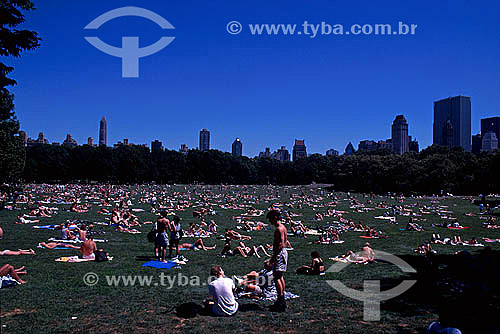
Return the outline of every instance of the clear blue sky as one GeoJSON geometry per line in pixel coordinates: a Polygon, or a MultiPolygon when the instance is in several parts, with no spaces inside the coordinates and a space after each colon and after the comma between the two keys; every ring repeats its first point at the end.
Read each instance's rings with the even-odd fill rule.
{"type": "Polygon", "coordinates": [[[432,143],[433,101],[453,95],[467,95],[472,97],[472,134],[479,132],[479,118],[500,114],[500,36],[498,26],[499,3],[492,1],[437,0],[430,1],[372,0],[344,1],[330,0],[300,1],[161,1],[157,0],[113,1],[85,1],[35,0],[36,11],[28,15],[27,27],[38,31],[43,40],[38,50],[24,54],[22,58],[2,60],[15,66],[14,78],[20,83],[14,88],[17,115],[23,129],[33,138],[42,130],[50,141],[62,142],[68,132],[81,144],[91,135],[97,141],[99,120],[104,115],[108,120],[108,142],[113,143],[124,138],[138,144],[160,139],[169,149],[178,149],[181,143],[197,148],[199,130],[207,127],[211,132],[211,147],[228,152],[235,137],[242,138],[244,155],[254,156],[268,145],[273,151],[283,144],[291,149],[294,138],[305,139],[309,153],[323,153],[332,147],[342,152],[350,140],[356,147],[360,139],[389,139],[391,124],[396,114],[404,114],[409,123],[409,132],[425,147],[432,143]],[[313,39],[303,36],[251,36],[247,25],[251,23],[301,23],[306,20],[312,23],[366,24],[385,23],[395,25],[400,22],[419,24],[415,36],[318,36],[313,39]],[[175,40],[160,52],[140,60],[140,78],[121,78],[121,59],[106,55],[89,44],[83,36],[97,36],[107,43],[121,47],[121,36],[139,36],[141,47],[154,43],[164,35],[175,36],[175,40]],[[142,18],[124,17],[111,20],[96,31],[84,31],[84,27],[102,13],[123,6],[138,6],[154,11],[174,25],[176,30],[164,31],[154,23],[142,18]],[[227,33],[226,24],[233,19],[243,23],[243,33],[234,36],[227,33]]]}

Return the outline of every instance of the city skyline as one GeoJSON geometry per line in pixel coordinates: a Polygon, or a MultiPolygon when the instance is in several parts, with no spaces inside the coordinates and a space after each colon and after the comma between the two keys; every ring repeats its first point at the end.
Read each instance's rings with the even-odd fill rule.
{"type": "MultiPolygon", "coordinates": [[[[387,149],[399,155],[409,152],[419,152],[419,144],[416,138],[408,135],[409,124],[403,114],[396,115],[391,127],[391,138],[377,141],[371,140],[360,140],[358,150],[372,151],[382,149],[387,149]]],[[[434,117],[440,117],[447,121],[440,120],[445,125],[441,125],[442,130],[449,130],[447,135],[453,139],[453,126],[451,125],[453,102],[458,99],[461,105],[461,99],[466,98],[466,113],[470,121],[471,108],[470,97],[462,96],[458,96],[434,101],[434,117]],[[445,103],[444,107],[445,113],[438,106],[445,103]]],[[[500,143],[500,135],[500,116],[480,119],[481,131],[478,135],[470,135],[471,150],[475,153],[481,151],[482,142],[485,134],[493,133],[493,137],[488,136],[488,144],[493,139],[500,143]]],[[[199,142],[198,149],[204,151],[214,149],[230,153],[234,156],[252,156],[242,154],[242,143],[239,137],[236,137],[229,150],[225,148],[210,148],[210,131],[204,127],[199,133],[199,142]]],[[[313,154],[336,155],[341,151],[330,148],[323,152],[317,152],[307,153],[304,139],[300,140],[295,138],[292,153],[292,159],[295,160],[298,151],[298,158],[313,154]]],[[[269,146],[264,152],[254,155],[255,157],[262,156],[274,157],[282,161],[291,159],[285,145],[280,147],[272,155],[269,146]],[[283,151],[287,152],[283,158],[283,151]]],[[[37,140],[27,136],[27,131],[20,130],[20,135],[24,138],[24,142],[30,144],[50,143],[44,132],[39,132],[37,140]]],[[[107,120],[104,115],[99,122],[99,145],[107,146],[107,120]]],[[[130,143],[149,147],[151,151],[167,149],[176,150],[163,145],[164,142],[155,137],[148,143],[130,143]]],[[[62,144],[73,146],[79,145],[69,132],[62,144]]],[[[128,138],[124,138],[123,141],[118,141],[112,145],[130,144],[128,138]]],[[[188,145],[181,143],[179,151],[185,153],[188,149],[188,145]]],[[[89,136],[87,140],[87,145],[93,145],[93,137],[89,136]]],[[[433,125],[433,131],[436,132],[436,119],[433,125]]],[[[443,146],[451,147],[460,145],[449,144],[443,146]]],[[[60,145],[60,142],[53,141],[52,144],[60,145]]],[[[489,145],[487,151],[491,151],[493,146],[489,145]]],[[[461,106],[456,113],[461,112],[461,106]]],[[[436,139],[446,141],[451,139],[436,139]]],[[[346,147],[351,146],[351,140],[346,147]]],[[[468,127],[471,128],[471,124],[467,123],[468,127]]],[[[461,131],[470,131],[469,128],[461,131]]]]}
{"type": "MultiPolygon", "coordinates": [[[[355,143],[367,138],[391,138],[386,121],[398,114],[404,114],[421,146],[426,147],[432,143],[432,102],[442,98],[464,94],[473,96],[472,133],[479,133],[479,119],[499,114],[500,69],[494,56],[500,52],[494,14],[490,4],[477,3],[473,6],[462,0],[452,5],[425,0],[418,3],[392,2],[382,7],[370,1],[358,6],[351,3],[333,3],[321,0],[311,4],[291,0],[288,6],[266,2],[240,3],[201,3],[187,16],[183,4],[145,0],[139,5],[157,13],[173,24],[175,40],[165,50],[140,61],[140,79],[121,78],[120,60],[98,51],[86,41],[84,27],[101,13],[124,5],[116,0],[101,2],[91,0],[83,3],[72,2],[54,3],[49,1],[37,3],[37,10],[27,15],[26,27],[38,31],[42,40],[40,48],[8,61],[15,69],[13,76],[20,84],[12,89],[15,96],[16,113],[23,129],[34,136],[40,131],[62,143],[68,130],[80,144],[90,135],[98,142],[94,129],[95,120],[105,114],[114,127],[108,130],[108,142],[113,143],[125,137],[136,143],[147,143],[156,138],[168,138],[168,147],[176,149],[183,143],[196,148],[199,140],[191,134],[204,127],[212,130],[211,147],[227,150],[236,135],[245,143],[245,154],[254,156],[270,143],[291,147],[294,137],[307,139],[309,153],[322,152],[332,148],[342,152],[348,141],[355,143]],[[415,36],[332,36],[313,39],[295,36],[252,36],[247,32],[234,37],[226,32],[226,23],[234,19],[246,24],[254,22],[285,23],[327,21],[331,23],[412,22],[420,26],[415,36]],[[251,9],[263,5],[267,10],[257,12],[251,9]],[[205,14],[214,8],[220,9],[210,17],[205,14]],[[468,26],[463,25],[462,17],[469,17],[468,26]],[[456,41],[468,41],[466,49],[456,41]],[[52,17],[60,18],[56,24],[52,17]]],[[[138,36],[146,46],[162,36],[162,30],[142,18],[124,18],[109,21],[95,33],[110,45],[120,45],[121,36],[138,36]]]]}

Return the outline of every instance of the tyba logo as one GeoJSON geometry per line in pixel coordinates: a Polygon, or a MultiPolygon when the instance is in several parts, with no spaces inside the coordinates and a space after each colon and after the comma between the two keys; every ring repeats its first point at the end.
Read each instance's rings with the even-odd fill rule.
{"type": "MultiPolygon", "coordinates": [[[[173,41],[176,37],[163,37],[153,44],[139,49],[139,37],[122,37],[122,47],[118,48],[105,43],[97,37],[84,37],[89,43],[101,51],[115,57],[122,58],[122,77],[131,78],[139,78],[139,59],[151,55],[160,51],[173,41]]],[[[84,29],[97,29],[105,23],[113,19],[126,16],[134,16],[146,18],[156,23],[163,29],[175,29],[174,26],[161,16],[149,10],[142,8],[129,6],[115,9],[107,12],[101,15],[88,24],[84,29]]]]}

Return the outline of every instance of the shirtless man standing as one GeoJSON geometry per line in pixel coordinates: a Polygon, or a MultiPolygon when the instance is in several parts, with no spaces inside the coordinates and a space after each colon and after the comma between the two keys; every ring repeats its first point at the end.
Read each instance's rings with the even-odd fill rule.
{"type": "Polygon", "coordinates": [[[96,249],[96,243],[94,242],[92,237],[89,237],[82,245],[80,249],[80,250],[82,254],[82,258],[85,259],[95,260],[95,256],[94,251],[98,250],[96,249]]]}
{"type": "Polygon", "coordinates": [[[274,209],[268,212],[267,217],[272,225],[276,227],[274,234],[273,249],[273,254],[270,260],[273,266],[273,278],[276,286],[277,294],[277,299],[274,305],[271,306],[270,310],[273,311],[283,312],[287,308],[284,296],[285,287],[284,272],[286,272],[288,259],[288,254],[286,249],[287,241],[287,230],[280,220],[280,212],[274,209]]]}

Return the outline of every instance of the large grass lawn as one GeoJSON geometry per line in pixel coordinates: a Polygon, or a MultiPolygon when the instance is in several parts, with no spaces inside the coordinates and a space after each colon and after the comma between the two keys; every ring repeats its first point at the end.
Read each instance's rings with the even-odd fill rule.
{"type": "MultiPolygon", "coordinates": [[[[382,319],[378,322],[363,322],[363,303],[343,296],[328,285],[325,280],[339,279],[349,286],[361,289],[364,279],[371,278],[397,279],[406,276],[398,268],[389,264],[351,265],[339,274],[329,273],[320,277],[310,277],[295,275],[294,268],[310,262],[310,251],[318,250],[328,267],[335,263],[327,258],[342,254],[350,249],[358,251],[366,240],[359,237],[362,233],[349,231],[342,235],[343,244],[331,245],[312,245],[308,243],[317,237],[304,238],[290,237],[294,250],[289,253],[289,270],[285,276],[288,291],[298,294],[300,298],[289,301],[286,313],[272,313],[267,310],[268,303],[240,300],[240,304],[257,304],[231,318],[218,318],[203,316],[187,319],[178,318],[172,310],[177,305],[191,301],[199,303],[207,296],[207,286],[176,286],[171,289],[159,286],[107,286],[105,275],[159,275],[162,271],[167,275],[199,276],[202,282],[208,278],[211,265],[220,263],[227,275],[241,275],[261,268],[263,259],[217,256],[224,242],[213,237],[203,239],[208,245],[217,244],[218,249],[214,251],[183,251],[189,262],[180,269],[161,270],[141,267],[143,262],[136,257],[152,255],[153,247],[145,238],[152,225],[142,225],[140,234],[127,234],[107,226],[103,227],[106,234],[98,237],[110,240],[101,246],[114,257],[112,261],[103,263],[60,263],[53,260],[58,257],[78,254],[73,250],[49,250],[36,248],[38,243],[59,235],[57,231],[34,229],[31,224],[15,225],[16,216],[27,209],[19,211],[0,210],[0,225],[4,231],[4,237],[0,242],[0,250],[8,249],[31,248],[36,249],[37,255],[0,256],[0,265],[7,263],[17,266],[25,265],[29,273],[25,277],[27,284],[0,290],[1,333],[80,333],[89,332],[103,333],[202,332],[206,333],[256,331],[359,333],[423,333],[427,325],[438,318],[435,309],[414,299],[403,297],[381,305],[382,319]],[[89,271],[99,275],[100,281],[92,288],[84,284],[83,277],[89,271]]],[[[322,190],[296,187],[229,187],[222,190],[218,187],[177,186],[165,188],[165,195],[172,196],[174,191],[191,191],[191,202],[201,204],[204,200],[198,195],[203,194],[206,202],[217,204],[225,203],[221,192],[230,195],[248,193],[249,197],[245,200],[241,197],[235,201],[266,210],[273,203],[286,202],[296,205],[298,200],[302,201],[302,208],[289,208],[309,227],[321,227],[338,219],[332,218],[314,221],[315,212],[325,212],[334,195],[338,197],[336,209],[346,211],[343,217],[372,226],[386,234],[390,238],[370,240],[373,248],[399,255],[415,255],[414,250],[418,244],[430,239],[432,233],[439,232],[443,236],[461,235],[463,239],[487,237],[498,238],[500,230],[488,230],[480,226],[482,220],[477,216],[464,216],[468,212],[478,213],[478,207],[471,204],[469,199],[456,197],[435,199],[428,198],[406,199],[403,204],[434,205],[446,206],[469,229],[456,231],[430,226],[445,221],[434,213],[422,215],[424,232],[410,232],[399,230],[405,227],[408,217],[398,216],[399,225],[394,225],[372,218],[388,211],[383,209],[354,214],[346,194],[325,192],[319,201],[322,190]],[[301,191],[316,201],[305,201],[301,191]]],[[[54,224],[76,219],[103,222],[106,216],[98,214],[98,205],[93,206],[90,213],[82,214],[68,212],[69,205],[48,205],[59,207],[59,213],[50,218],[41,218],[41,224],[54,224]]],[[[236,228],[232,216],[241,215],[245,210],[228,210],[215,206],[218,215],[206,217],[215,220],[221,233],[227,227],[236,228]]],[[[271,243],[273,231],[269,230],[245,233],[253,236],[248,245],[271,243]]],[[[137,192],[133,201],[133,207],[147,210],[138,214],[141,221],[156,219],[146,204],[139,204],[137,192]]],[[[200,220],[192,215],[193,208],[178,212],[186,229],[190,222],[200,220]]],[[[451,254],[465,248],[458,246],[434,246],[439,254],[451,254]]],[[[376,196],[372,202],[400,203],[395,199],[376,196]]],[[[369,198],[357,193],[354,198],[365,204],[369,198]]],[[[500,243],[487,244],[495,249],[500,249],[500,243]]],[[[194,238],[183,238],[186,243],[194,238]]],[[[256,219],[266,222],[264,216],[256,219]]],[[[37,194],[38,199],[46,194],[37,194]]]]}

